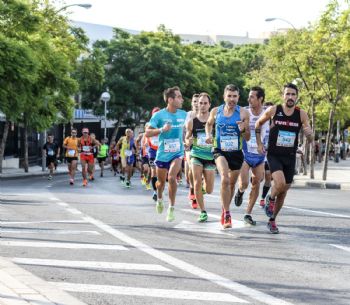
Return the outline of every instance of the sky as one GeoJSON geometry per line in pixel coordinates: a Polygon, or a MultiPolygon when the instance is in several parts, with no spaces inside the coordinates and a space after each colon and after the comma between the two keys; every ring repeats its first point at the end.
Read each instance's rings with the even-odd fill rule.
{"type": "Polygon", "coordinates": [[[266,18],[275,17],[285,19],[297,28],[304,27],[317,20],[330,0],[211,0],[91,0],[67,0],[63,2],[59,0],[51,1],[59,8],[65,5],[80,3],[89,3],[93,6],[89,9],[78,7],[70,7],[63,11],[73,20],[99,24],[134,30],[154,31],[162,23],[175,34],[187,34],[244,36],[248,33],[250,37],[260,37],[261,33],[290,27],[288,23],[278,20],[271,22],[265,22],[266,18]]]}

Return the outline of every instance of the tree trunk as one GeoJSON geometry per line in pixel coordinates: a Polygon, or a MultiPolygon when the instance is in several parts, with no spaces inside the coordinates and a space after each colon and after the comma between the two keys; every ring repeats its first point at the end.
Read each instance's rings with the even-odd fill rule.
{"type": "Polygon", "coordinates": [[[29,165],[28,148],[28,128],[26,120],[24,122],[24,171],[27,173],[29,170],[29,165]]]}
{"type": "MultiPolygon", "coordinates": [[[[311,101],[311,124],[313,140],[315,139],[315,121],[316,117],[315,112],[315,101],[313,98],[311,101]]],[[[314,173],[315,155],[315,149],[314,145],[311,145],[310,162],[310,178],[313,179],[315,178],[314,173]]]]}
{"type": "Polygon", "coordinates": [[[328,128],[327,132],[326,141],[325,154],[323,166],[323,175],[322,179],[325,180],[327,180],[327,176],[328,160],[329,153],[331,141],[331,136],[333,132],[334,115],[335,113],[336,104],[334,103],[332,103],[332,107],[329,116],[328,128]]]}
{"type": "Polygon", "coordinates": [[[0,148],[0,173],[2,173],[2,164],[3,162],[6,145],[8,134],[10,123],[10,122],[6,120],[4,127],[3,134],[3,138],[1,139],[0,148]]]}

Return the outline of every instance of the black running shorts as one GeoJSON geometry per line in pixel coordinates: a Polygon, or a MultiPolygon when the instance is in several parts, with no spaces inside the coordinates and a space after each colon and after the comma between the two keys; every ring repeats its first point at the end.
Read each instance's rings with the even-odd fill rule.
{"type": "Polygon", "coordinates": [[[267,153],[267,158],[269,165],[269,166],[271,173],[273,173],[277,171],[283,171],[287,185],[292,183],[295,172],[296,155],[279,155],[271,154],[267,153]]]}

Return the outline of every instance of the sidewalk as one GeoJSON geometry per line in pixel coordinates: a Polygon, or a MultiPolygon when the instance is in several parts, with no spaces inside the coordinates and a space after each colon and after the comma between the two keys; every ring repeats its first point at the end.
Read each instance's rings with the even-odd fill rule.
{"type": "MultiPolygon", "coordinates": [[[[345,160],[341,160],[337,164],[332,160],[328,161],[327,181],[322,181],[322,169],[323,163],[316,163],[314,172],[315,174],[315,179],[310,179],[309,175],[310,171],[308,167],[308,175],[305,176],[301,174],[294,176],[294,181],[292,187],[297,187],[327,189],[331,189],[350,190],[350,159],[345,160]]],[[[41,166],[33,166],[29,168],[29,172],[25,173],[23,169],[18,169],[4,168],[2,174],[0,174],[0,180],[9,180],[37,176],[48,177],[48,171],[42,172],[41,166]]],[[[58,165],[55,175],[68,174],[67,164],[62,163],[58,165]]],[[[96,170],[100,170],[98,164],[96,164],[96,170]]],[[[109,170],[109,164],[104,167],[109,170]]],[[[78,165],[79,172],[81,170],[80,164],[78,165]]]]}

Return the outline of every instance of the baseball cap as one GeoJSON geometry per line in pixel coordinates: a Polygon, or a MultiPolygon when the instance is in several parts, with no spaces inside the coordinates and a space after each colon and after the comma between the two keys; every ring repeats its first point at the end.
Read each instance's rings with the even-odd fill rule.
{"type": "Polygon", "coordinates": [[[160,109],[159,107],[154,107],[152,110],[151,114],[153,115],[155,113],[161,110],[160,109]]]}
{"type": "Polygon", "coordinates": [[[82,131],[82,133],[89,133],[89,129],[87,128],[83,128],[82,131]]]}

